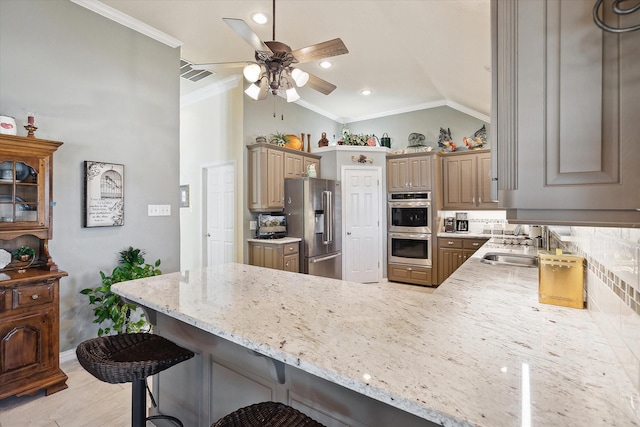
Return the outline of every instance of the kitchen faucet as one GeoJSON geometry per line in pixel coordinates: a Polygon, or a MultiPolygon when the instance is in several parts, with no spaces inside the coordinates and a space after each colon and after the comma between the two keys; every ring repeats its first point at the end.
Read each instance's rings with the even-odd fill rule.
{"type": "Polygon", "coordinates": [[[551,247],[551,241],[550,243],[551,237],[550,230],[548,226],[543,225],[542,228],[542,232],[541,247],[548,251],[550,251],[551,247]]]}

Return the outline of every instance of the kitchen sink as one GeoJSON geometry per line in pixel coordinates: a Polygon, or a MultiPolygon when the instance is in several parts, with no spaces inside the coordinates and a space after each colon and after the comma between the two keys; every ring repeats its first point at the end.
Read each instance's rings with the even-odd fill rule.
{"type": "Polygon", "coordinates": [[[481,262],[493,265],[518,266],[521,267],[538,267],[538,260],[537,256],[520,254],[504,253],[495,253],[491,252],[484,255],[481,262]]]}

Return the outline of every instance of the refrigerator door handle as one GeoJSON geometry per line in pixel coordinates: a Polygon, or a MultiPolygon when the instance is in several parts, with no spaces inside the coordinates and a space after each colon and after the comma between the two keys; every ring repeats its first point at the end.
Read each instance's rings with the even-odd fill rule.
{"type": "Polygon", "coordinates": [[[334,214],[332,196],[332,191],[323,191],[323,199],[324,219],[324,223],[323,244],[329,244],[333,242],[333,226],[334,214]]]}
{"type": "Polygon", "coordinates": [[[320,258],[312,259],[311,261],[312,263],[316,263],[325,261],[333,259],[338,257],[341,256],[341,253],[337,253],[332,255],[320,258]]]}

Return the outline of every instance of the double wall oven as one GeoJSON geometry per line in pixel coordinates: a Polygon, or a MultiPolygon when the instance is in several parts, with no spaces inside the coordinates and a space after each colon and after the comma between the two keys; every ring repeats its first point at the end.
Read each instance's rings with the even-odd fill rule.
{"type": "Polygon", "coordinates": [[[413,192],[409,193],[389,193],[388,198],[388,262],[406,264],[424,267],[431,267],[431,224],[432,212],[430,192],[413,192]]]}

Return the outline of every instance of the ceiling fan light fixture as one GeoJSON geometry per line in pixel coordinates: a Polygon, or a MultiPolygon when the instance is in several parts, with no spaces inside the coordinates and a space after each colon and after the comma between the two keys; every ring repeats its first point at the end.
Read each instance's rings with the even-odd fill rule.
{"type": "Polygon", "coordinates": [[[260,79],[260,75],[262,71],[261,67],[257,63],[253,63],[244,67],[243,72],[243,74],[246,80],[252,83],[256,82],[260,79]]]}
{"type": "Polygon", "coordinates": [[[259,100],[260,87],[254,83],[252,83],[244,92],[246,95],[255,100],[259,100]]]}
{"type": "Polygon", "coordinates": [[[287,85],[286,96],[287,102],[294,102],[300,99],[300,97],[295,88],[290,84],[287,85]]]}
{"type": "Polygon", "coordinates": [[[298,87],[302,87],[308,82],[309,78],[309,74],[297,68],[292,70],[291,75],[291,76],[295,82],[298,87]]]}
{"type": "Polygon", "coordinates": [[[252,21],[258,24],[262,25],[267,23],[268,19],[267,15],[261,12],[257,12],[251,15],[251,17],[252,21]]]}

